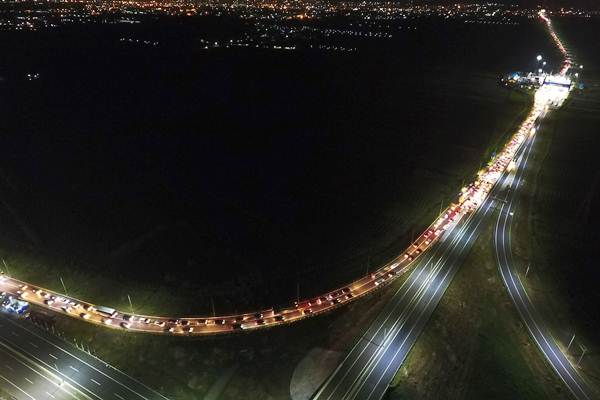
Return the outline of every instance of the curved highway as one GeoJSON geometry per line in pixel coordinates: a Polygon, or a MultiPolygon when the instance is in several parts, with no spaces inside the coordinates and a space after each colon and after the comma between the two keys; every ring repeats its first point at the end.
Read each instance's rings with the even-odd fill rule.
{"type": "MultiPolygon", "coordinates": [[[[406,281],[380,313],[343,360],[314,395],[312,400],[338,400],[363,399],[377,400],[383,397],[391,381],[423,329],[458,269],[464,260],[489,215],[493,213],[498,204],[497,196],[512,176],[507,170],[501,177],[485,200],[482,206],[466,218],[449,228],[447,233],[427,256],[417,262],[414,270],[406,281]]],[[[531,152],[530,139],[519,151],[517,155],[531,152]]]]}
{"type": "MultiPolygon", "coordinates": [[[[498,196],[503,194],[505,190],[519,184],[535,141],[535,137],[540,121],[552,107],[559,107],[568,95],[570,89],[562,85],[563,79],[571,64],[570,60],[566,58],[560,75],[551,77],[536,90],[532,110],[517,132],[514,151],[503,151],[502,156],[510,154],[510,159],[504,168],[498,169],[491,181],[492,189],[487,192],[482,206],[462,221],[451,227],[428,256],[418,261],[414,271],[361,337],[343,360],[313,396],[313,400],[348,400],[352,399],[379,400],[384,396],[388,386],[424,327],[469,249],[487,215],[498,205],[503,211],[506,206],[498,196]],[[562,83],[555,86],[554,82],[562,83]]],[[[573,382],[573,392],[578,396],[585,393],[581,382],[573,382]]],[[[541,17],[551,26],[542,12],[541,17]]],[[[510,211],[500,215],[512,216],[510,211]]],[[[571,374],[562,379],[573,379],[571,374]]],[[[551,353],[558,362],[560,357],[551,353]]],[[[552,35],[554,41],[558,40],[557,35],[552,35]]],[[[539,333],[543,336],[543,330],[538,327],[539,333]]],[[[590,397],[577,397],[585,400],[590,397]]],[[[561,52],[566,53],[560,45],[561,52]]]]}
{"type": "MultiPolygon", "coordinates": [[[[0,292],[29,302],[37,306],[91,323],[109,328],[158,334],[187,335],[192,336],[223,333],[256,329],[289,323],[329,311],[385,286],[410,268],[412,263],[444,236],[448,228],[479,208],[501,175],[508,166],[539,116],[547,110],[547,104],[553,98],[546,91],[538,90],[534,107],[523,124],[496,157],[491,160],[487,167],[478,172],[476,180],[461,190],[455,203],[451,204],[411,245],[396,258],[373,273],[360,278],[346,286],[318,296],[297,302],[288,306],[234,315],[211,317],[189,317],[151,316],[132,314],[80,300],[25,282],[0,274],[0,292]]],[[[543,12],[539,14],[550,27],[550,31],[562,52],[567,53],[552,29],[550,21],[543,12]]],[[[567,57],[565,64],[565,72],[570,62],[567,57]]]]}

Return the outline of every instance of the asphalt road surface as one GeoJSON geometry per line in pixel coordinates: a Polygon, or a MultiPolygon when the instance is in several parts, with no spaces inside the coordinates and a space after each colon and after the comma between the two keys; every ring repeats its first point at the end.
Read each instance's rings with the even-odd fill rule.
{"type": "Polygon", "coordinates": [[[511,240],[511,229],[518,201],[518,192],[522,182],[528,159],[524,156],[520,161],[522,167],[518,169],[518,175],[511,181],[506,194],[506,202],[502,204],[495,227],[494,236],[494,243],[498,267],[506,288],[530,334],[550,365],[577,399],[583,400],[595,398],[593,394],[583,378],[579,374],[577,368],[573,366],[554,340],[547,325],[530,299],[521,281],[516,267],[512,257],[511,240]]]}
{"type": "Polygon", "coordinates": [[[0,386],[17,400],[61,400],[66,399],[115,400],[166,400],[168,399],[118,370],[72,345],[33,325],[27,321],[17,320],[11,316],[0,313],[0,386]]]}

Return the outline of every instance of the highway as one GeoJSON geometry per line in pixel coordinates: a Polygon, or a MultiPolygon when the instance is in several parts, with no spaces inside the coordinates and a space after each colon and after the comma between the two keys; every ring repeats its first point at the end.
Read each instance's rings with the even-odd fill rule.
{"type": "MultiPolygon", "coordinates": [[[[420,258],[411,274],[338,366],[313,396],[313,400],[340,400],[345,399],[378,400],[383,397],[391,381],[418,337],[469,250],[487,216],[500,204],[501,213],[505,218],[512,217],[512,211],[503,212],[508,205],[498,198],[506,189],[519,184],[535,141],[535,136],[541,120],[551,108],[560,107],[569,95],[570,82],[565,75],[570,70],[571,60],[567,57],[558,76],[544,76],[544,83],[535,91],[533,108],[517,132],[499,157],[506,157],[499,168],[487,171],[479,177],[488,183],[488,189],[481,193],[482,203],[465,212],[466,217],[455,222],[425,257],[420,258]]],[[[569,386],[574,393],[583,394],[580,380],[574,380],[572,373],[566,370],[560,355],[550,350],[546,330],[538,328],[539,342],[545,344],[543,351],[553,357],[552,363],[557,362],[561,377],[574,381],[569,386]]],[[[548,25],[553,33],[551,24],[543,12],[539,15],[548,25]]],[[[532,322],[536,321],[532,311],[528,310],[532,322]]],[[[565,54],[564,47],[560,44],[559,49],[565,54]]],[[[560,43],[555,33],[552,38],[560,43]]],[[[590,397],[577,397],[585,400],[590,397]]]]}
{"type": "Polygon", "coordinates": [[[546,96],[537,96],[552,90],[538,90],[536,97],[541,97],[516,133],[511,138],[506,145],[477,175],[474,181],[461,189],[455,202],[449,205],[421,235],[394,259],[369,275],[361,277],[345,286],[315,297],[295,302],[291,305],[235,315],[206,317],[192,316],[188,317],[150,316],[127,313],[74,298],[1,274],[0,279],[0,292],[7,298],[23,300],[53,312],[59,313],[107,328],[148,333],[193,336],[223,333],[245,330],[251,330],[289,323],[330,311],[385,286],[407,271],[445,236],[449,228],[479,208],[528,135],[536,120],[544,111],[540,104],[546,105],[546,96]]]}
{"type": "MultiPolygon", "coordinates": [[[[563,352],[559,348],[542,316],[537,310],[529,297],[521,280],[514,262],[511,245],[511,234],[512,224],[517,212],[519,189],[522,185],[528,159],[526,156],[518,161],[523,166],[508,186],[506,195],[496,222],[494,233],[494,244],[498,269],[509,294],[529,332],[538,347],[548,362],[576,399],[584,400],[595,398],[595,396],[585,381],[563,352]]],[[[543,15],[541,19],[545,21],[553,39],[563,54],[567,55],[567,51],[554,31],[550,20],[543,15]]],[[[564,75],[571,69],[572,61],[567,57],[560,75],[564,75]]]]}
{"type": "Polygon", "coordinates": [[[20,400],[168,400],[165,397],[111,366],[28,322],[0,313],[0,386],[20,400]]]}
{"type": "Polygon", "coordinates": [[[522,183],[523,173],[528,160],[523,158],[521,172],[509,185],[506,200],[501,206],[494,232],[494,242],[497,264],[502,278],[510,296],[514,303],[531,336],[554,370],[577,399],[585,400],[593,397],[589,388],[576,369],[562,352],[556,343],[543,319],[531,301],[521,281],[512,258],[511,241],[511,230],[518,200],[518,190],[522,183]]]}
{"type": "MultiPolygon", "coordinates": [[[[371,399],[382,399],[391,381],[423,329],[482,228],[486,219],[494,210],[498,203],[496,196],[511,175],[507,172],[502,177],[481,206],[468,217],[452,226],[427,257],[420,259],[407,280],[398,290],[344,359],[314,395],[312,400],[371,399]]],[[[531,151],[530,140],[521,149],[519,154],[531,151]]]]}

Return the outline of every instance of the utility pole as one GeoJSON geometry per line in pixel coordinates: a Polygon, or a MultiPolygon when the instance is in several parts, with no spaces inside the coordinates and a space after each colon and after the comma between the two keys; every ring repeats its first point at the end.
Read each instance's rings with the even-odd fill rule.
{"type": "Polygon", "coordinates": [[[530,269],[531,263],[529,263],[527,267],[525,276],[526,278],[530,269]]]}
{"type": "Polygon", "coordinates": [[[586,346],[580,345],[580,347],[582,351],[582,353],[577,363],[578,368],[579,367],[582,360],[587,350],[588,349],[584,347],[586,346]]]}
{"type": "Polygon", "coordinates": [[[68,296],[67,290],[62,277],[59,276],[60,281],[63,287],[65,295],[68,296]]]}
{"type": "Polygon", "coordinates": [[[6,270],[6,274],[10,277],[11,274],[10,274],[8,265],[7,264],[4,259],[3,257],[2,260],[2,261],[6,270]]]}
{"type": "Polygon", "coordinates": [[[213,316],[214,317],[216,317],[216,313],[213,299],[211,296],[210,300],[213,316]]]}
{"type": "Polygon", "coordinates": [[[568,352],[575,338],[575,333],[573,333],[573,335],[569,343],[566,351],[568,352]]]}
{"type": "Polygon", "coordinates": [[[132,314],[134,313],[131,299],[129,294],[127,294],[128,301],[129,301],[131,315],[132,314]]]}

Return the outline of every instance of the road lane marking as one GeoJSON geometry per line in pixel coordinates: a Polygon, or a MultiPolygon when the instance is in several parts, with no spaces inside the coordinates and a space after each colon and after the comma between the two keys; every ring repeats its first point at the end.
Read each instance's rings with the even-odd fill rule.
{"type": "Polygon", "coordinates": [[[36,399],[13,382],[11,381],[7,378],[0,374],[0,378],[4,379],[7,382],[21,392],[31,399],[33,400],[37,400],[36,399]]]}
{"type": "Polygon", "coordinates": [[[35,383],[26,377],[24,379],[31,384],[33,384],[35,383]]]}
{"type": "Polygon", "coordinates": [[[12,371],[14,371],[14,369],[10,366],[6,364],[5,363],[5,367],[12,371]]]}
{"type": "MultiPolygon", "coordinates": [[[[27,328],[27,327],[19,325],[16,322],[8,320],[8,322],[32,335],[47,343],[63,353],[79,361],[122,387],[132,393],[140,397],[145,400],[150,400],[149,398],[138,392],[119,380],[102,371],[97,367],[84,360],[68,350],[59,346],[54,342],[27,328]]],[[[145,385],[134,378],[111,366],[111,372],[116,372],[130,381],[139,385],[153,395],[165,400],[169,400],[168,398],[145,385]]],[[[96,362],[98,361],[104,363],[103,361],[93,356],[89,356],[96,362]]],[[[72,382],[81,387],[75,380],[69,378],[72,382]]],[[[83,353],[82,357],[88,357],[88,353],[83,353]]]]}
{"type": "Polygon", "coordinates": [[[50,353],[48,353],[49,356],[56,360],[59,360],[57,359],[59,358],[54,355],[50,353]]]}
{"type": "Polygon", "coordinates": [[[70,365],[69,364],[69,368],[73,370],[78,373],[79,373],[79,370],[76,368],[70,365]]]}
{"type": "Polygon", "coordinates": [[[95,379],[91,378],[90,380],[99,386],[101,386],[101,384],[97,381],[95,379]]]}
{"type": "Polygon", "coordinates": [[[33,347],[37,349],[38,348],[39,348],[37,345],[31,342],[28,343],[33,347]]]}
{"type": "MultiPolygon", "coordinates": [[[[55,380],[50,378],[58,377],[48,363],[32,354],[26,349],[19,346],[9,347],[7,344],[0,340],[0,351],[4,351],[12,358],[16,360],[34,373],[38,375],[43,379],[58,386],[55,380]],[[32,363],[40,365],[45,372],[44,374],[28,365],[32,363]]],[[[76,392],[80,393],[88,399],[97,398],[98,400],[102,400],[102,398],[89,391],[87,388],[81,385],[75,380],[67,376],[68,379],[72,381],[72,383],[67,382],[67,385],[73,388],[76,392]],[[81,390],[81,389],[85,390],[91,395],[88,395],[81,390]],[[82,388],[78,389],[76,386],[82,388]]],[[[61,378],[62,382],[66,382],[61,378]]]]}
{"type": "Polygon", "coordinates": [[[54,398],[56,397],[52,394],[46,391],[45,393],[49,396],[53,398],[54,398]]]}
{"type": "Polygon", "coordinates": [[[118,398],[122,400],[125,400],[122,396],[117,393],[114,393],[114,395],[118,398]]]}

